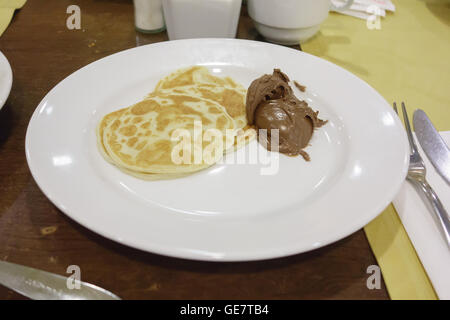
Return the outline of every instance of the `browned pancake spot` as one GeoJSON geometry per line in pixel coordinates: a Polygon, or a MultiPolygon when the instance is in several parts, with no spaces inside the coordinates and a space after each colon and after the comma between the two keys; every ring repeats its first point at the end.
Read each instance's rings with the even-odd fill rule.
{"type": "Polygon", "coordinates": [[[220,111],[217,107],[209,107],[208,112],[212,114],[219,114],[221,113],[221,109],[220,111]]]}
{"type": "Polygon", "coordinates": [[[217,119],[216,124],[217,129],[222,130],[224,129],[228,121],[228,119],[224,116],[223,115],[221,116],[217,119]]]}
{"type": "Polygon", "coordinates": [[[133,115],[143,115],[148,113],[158,108],[160,106],[155,101],[151,100],[145,100],[141,102],[132,107],[130,111],[133,115]]]}
{"type": "Polygon", "coordinates": [[[137,137],[133,137],[129,139],[127,143],[127,144],[129,147],[133,147],[136,143],[138,140],[138,138],[137,137]]]}
{"type": "Polygon", "coordinates": [[[244,114],[245,114],[245,107],[243,97],[242,95],[234,90],[226,89],[223,95],[222,99],[222,103],[223,105],[226,109],[229,115],[233,118],[235,118],[244,114]]]}
{"type": "Polygon", "coordinates": [[[137,145],[135,149],[138,150],[142,150],[146,144],[146,141],[143,141],[141,142],[137,145]]]}
{"type": "Polygon", "coordinates": [[[135,124],[140,123],[143,119],[143,117],[137,117],[133,119],[133,123],[135,124]]]}
{"type": "Polygon", "coordinates": [[[112,131],[113,130],[117,130],[121,124],[121,121],[119,120],[115,120],[111,126],[112,131]]]}
{"type": "Polygon", "coordinates": [[[166,155],[171,153],[172,145],[170,141],[166,140],[161,140],[147,148],[143,149],[136,157],[136,163],[141,166],[145,167],[155,163],[160,164],[165,164],[172,163],[171,157],[166,155]]]}
{"type": "Polygon", "coordinates": [[[133,136],[137,131],[137,127],[134,125],[130,125],[128,126],[127,126],[120,128],[119,133],[125,136],[133,136]]]}

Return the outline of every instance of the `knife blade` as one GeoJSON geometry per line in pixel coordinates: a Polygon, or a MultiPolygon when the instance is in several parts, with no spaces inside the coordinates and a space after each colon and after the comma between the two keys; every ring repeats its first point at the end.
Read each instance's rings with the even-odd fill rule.
{"type": "Polygon", "coordinates": [[[0,284],[23,295],[32,299],[43,300],[121,300],[118,296],[104,289],[82,281],[79,282],[79,288],[70,289],[67,284],[68,278],[59,275],[28,267],[4,261],[0,261],[0,284]]]}
{"type": "Polygon", "coordinates": [[[413,120],[415,132],[422,148],[440,176],[450,185],[450,150],[424,111],[418,108],[414,113],[413,120]]]}

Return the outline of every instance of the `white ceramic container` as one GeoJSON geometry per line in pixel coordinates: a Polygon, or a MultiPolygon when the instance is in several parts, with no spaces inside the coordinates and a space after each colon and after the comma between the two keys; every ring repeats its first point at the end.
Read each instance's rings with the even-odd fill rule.
{"type": "Polygon", "coordinates": [[[330,10],[343,10],[351,6],[354,0],[347,0],[344,6],[338,8],[331,4],[330,0],[247,0],[249,16],[253,19],[256,28],[268,41],[286,45],[294,45],[306,41],[318,32],[321,24],[327,17],[330,10]]]}
{"type": "Polygon", "coordinates": [[[239,19],[242,0],[163,0],[164,16],[168,33],[169,39],[172,40],[192,38],[235,38],[239,19]]]}

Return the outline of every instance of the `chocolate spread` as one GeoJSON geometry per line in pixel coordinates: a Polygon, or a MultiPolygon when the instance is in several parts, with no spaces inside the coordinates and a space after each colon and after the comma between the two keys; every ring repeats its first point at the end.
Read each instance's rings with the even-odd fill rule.
{"type": "Polygon", "coordinates": [[[306,86],[304,86],[299,83],[295,80],[294,81],[294,85],[302,92],[306,92],[306,86]]]}
{"type": "Polygon", "coordinates": [[[267,134],[265,139],[263,135],[258,135],[260,142],[269,150],[271,150],[271,129],[279,129],[279,142],[278,151],[291,156],[302,155],[306,161],[310,161],[309,155],[303,150],[308,144],[311,138],[315,128],[323,126],[327,122],[318,118],[318,112],[313,111],[305,101],[300,101],[294,94],[292,89],[289,85],[289,78],[282,72],[275,68],[272,75],[266,74],[252,82],[247,93],[246,109],[248,124],[257,126],[257,129],[267,129],[267,134]]]}

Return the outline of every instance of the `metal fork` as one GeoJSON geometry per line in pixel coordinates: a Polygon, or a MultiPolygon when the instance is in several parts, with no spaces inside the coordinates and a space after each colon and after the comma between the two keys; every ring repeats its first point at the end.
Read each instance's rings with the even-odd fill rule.
{"type": "MultiPolygon", "coordinates": [[[[410,161],[407,178],[412,184],[422,192],[431,208],[437,221],[448,247],[450,248],[450,219],[448,214],[435,192],[426,180],[426,169],[423,161],[418,151],[411,129],[409,120],[405,106],[405,105],[402,101],[402,108],[404,121],[409,141],[411,153],[410,156],[410,161]]],[[[394,102],[394,111],[398,114],[397,106],[394,102]]]]}

